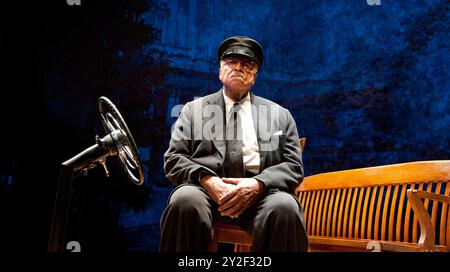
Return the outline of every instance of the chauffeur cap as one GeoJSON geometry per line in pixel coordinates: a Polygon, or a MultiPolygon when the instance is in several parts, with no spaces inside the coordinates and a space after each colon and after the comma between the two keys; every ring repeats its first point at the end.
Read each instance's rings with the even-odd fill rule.
{"type": "Polygon", "coordinates": [[[233,55],[241,55],[249,57],[253,59],[257,64],[260,70],[263,63],[263,50],[260,44],[255,40],[245,36],[234,36],[224,40],[220,45],[218,49],[218,57],[219,61],[226,57],[233,55]]]}

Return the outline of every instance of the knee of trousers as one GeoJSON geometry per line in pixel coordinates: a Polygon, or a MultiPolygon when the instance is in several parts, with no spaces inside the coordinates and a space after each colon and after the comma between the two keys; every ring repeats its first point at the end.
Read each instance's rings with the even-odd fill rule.
{"type": "Polygon", "coordinates": [[[169,209],[179,215],[181,214],[186,215],[210,216],[211,212],[211,208],[209,202],[207,194],[199,187],[194,185],[186,185],[178,188],[173,192],[170,198],[168,208],[169,209]]]}
{"type": "Polygon", "coordinates": [[[272,219],[283,220],[290,222],[295,221],[301,221],[301,217],[299,207],[299,205],[294,198],[290,194],[283,192],[279,192],[269,197],[269,198],[266,204],[265,211],[268,217],[272,219]]]}

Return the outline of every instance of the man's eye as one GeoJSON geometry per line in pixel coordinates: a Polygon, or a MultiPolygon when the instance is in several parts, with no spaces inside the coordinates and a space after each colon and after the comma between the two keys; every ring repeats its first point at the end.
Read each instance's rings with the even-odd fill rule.
{"type": "Polygon", "coordinates": [[[246,62],[245,64],[244,62],[244,67],[245,67],[250,70],[254,69],[256,64],[253,62],[246,62]]]}

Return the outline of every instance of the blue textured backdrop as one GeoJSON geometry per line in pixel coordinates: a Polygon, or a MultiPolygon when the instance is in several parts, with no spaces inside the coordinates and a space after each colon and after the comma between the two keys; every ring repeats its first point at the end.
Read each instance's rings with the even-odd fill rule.
{"type": "MultiPolygon", "coordinates": [[[[117,188],[101,181],[94,193],[89,185],[78,187],[78,194],[89,192],[94,201],[83,201],[83,197],[76,198],[83,211],[102,202],[112,214],[104,228],[117,227],[110,235],[123,234],[121,247],[130,251],[157,251],[159,235],[159,219],[171,189],[162,172],[162,155],[167,147],[170,128],[176,118],[172,112],[179,106],[197,97],[214,92],[220,88],[216,50],[222,40],[233,35],[247,35],[261,42],[265,53],[265,65],[259,73],[253,92],[279,103],[290,110],[296,121],[300,136],[308,138],[304,157],[305,175],[329,171],[419,160],[449,159],[450,137],[446,132],[450,121],[449,107],[450,97],[450,2],[446,0],[412,1],[408,0],[356,0],[340,1],[256,0],[252,1],[232,0],[154,0],[137,7],[134,16],[126,16],[125,22],[136,22],[130,29],[127,23],[117,25],[114,15],[121,16],[130,9],[112,9],[106,0],[91,12],[86,1],[78,8],[62,6],[57,16],[47,11],[49,18],[38,34],[25,37],[39,46],[31,54],[35,56],[34,71],[40,90],[36,96],[42,105],[41,111],[50,122],[49,127],[59,128],[60,134],[51,135],[50,139],[71,135],[70,139],[84,138],[78,144],[66,145],[46,163],[50,172],[57,173],[58,164],[86,146],[99,131],[89,127],[95,118],[95,99],[101,94],[106,94],[116,102],[136,137],[146,169],[145,193],[140,208],[130,209],[130,200],[118,198],[112,191],[123,190],[127,185],[117,188]],[[59,23],[71,32],[54,30],[59,23]],[[141,29],[148,39],[140,39],[140,33],[141,29]]],[[[15,155],[13,160],[3,160],[11,167],[3,169],[2,183],[13,192],[15,178],[20,179],[18,172],[25,171],[25,159],[15,155]]],[[[95,231],[81,230],[81,236],[91,231],[89,239],[96,240],[95,231]]],[[[93,210],[90,218],[94,220],[102,210],[93,210]]],[[[41,208],[52,210],[50,204],[41,208]]]]}
{"type": "MultiPolygon", "coordinates": [[[[145,21],[160,30],[157,42],[146,49],[149,54],[163,54],[173,70],[167,78],[171,99],[168,105],[167,112],[174,106],[218,89],[220,85],[217,76],[216,47],[227,36],[240,34],[250,36],[261,42],[264,48],[266,59],[264,67],[259,73],[254,92],[275,101],[288,108],[292,113],[297,123],[300,135],[308,138],[304,161],[306,175],[328,171],[418,160],[439,159],[449,159],[450,136],[446,133],[449,123],[450,79],[450,30],[449,1],[381,1],[381,5],[370,5],[364,0],[340,1],[269,1],[209,0],[205,1],[162,1],[153,9],[144,15],[145,21]]],[[[168,119],[168,125],[176,119],[168,119]]],[[[159,201],[165,205],[163,196],[159,201]]],[[[158,220],[157,211],[154,218],[158,220]]]]}

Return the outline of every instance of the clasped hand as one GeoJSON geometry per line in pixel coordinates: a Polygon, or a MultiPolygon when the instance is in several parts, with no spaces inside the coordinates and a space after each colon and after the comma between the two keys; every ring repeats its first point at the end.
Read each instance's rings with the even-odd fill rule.
{"type": "Polygon", "coordinates": [[[227,216],[233,218],[237,218],[241,214],[249,207],[256,202],[258,198],[262,193],[264,189],[263,183],[253,178],[222,178],[209,176],[202,179],[202,185],[208,192],[212,198],[219,206],[218,210],[222,216],[227,216]]]}

